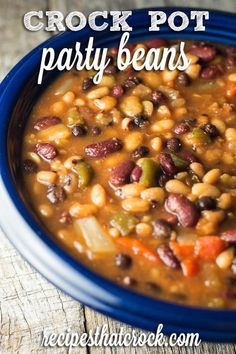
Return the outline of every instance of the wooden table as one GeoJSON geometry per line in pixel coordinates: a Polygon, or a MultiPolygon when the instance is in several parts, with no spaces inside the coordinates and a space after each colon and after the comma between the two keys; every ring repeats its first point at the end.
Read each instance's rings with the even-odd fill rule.
{"type": "MultiPolygon", "coordinates": [[[[110,332],[117,330],[122,324],[99,314],[75,301],[57,289],[29,266],[9,243],[4,235],[0,231],[0,354],[10,354],[49,353],[58,354],[67,352],[66,348],[45,349],[40,346],[42,329],[60,333],[69,328],[80,333],[92,329],[101,324],[108,324],[110,332]]],[[[15,0],[0,0],[0,81],[22,56],[50,35],[43,31],[31,33],[24,29],[22,23],[22,15],[30,10],[49,9],[59,10],[65,13],[74,10],[79,10],[86,14],[95,10],[111,10],[160,5],[188,5],[226,10],[236,12],[236,1],[232,0],[225,1],[221,0],[176,1],[168,0],[119,0],[115,1],[103,0],[47,0],[15,0]]],[[[202,343],[200,347],[193,349],[166,348],[154,349],[145,348],[137,349],[108,348],[104,349],[100,348],[76,349],[73,353],[154,353],[210,353],[236,353],[236,345],[231,344],[223,345],[202,343]]],[[[130,326],[125,326],[126,332],[131,330],[130,326]]],[[[0,205],[0,209],[5,206],[0,205]]]]}

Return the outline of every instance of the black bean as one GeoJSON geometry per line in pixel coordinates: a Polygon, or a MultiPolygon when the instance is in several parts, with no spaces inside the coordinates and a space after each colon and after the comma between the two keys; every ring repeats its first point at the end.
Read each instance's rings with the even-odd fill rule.
{"type": "Polygon", "coordinates": [[[139,114],[135,116],[133,120],[134,125],[140,128],[144,128],[149,122],[147,118],[147,116],[146,118],[143,114],[139,114]]]}
{"type": "Polygon", "coordinates": [[[27,174],[32,174],[36,173],[38,168],[36,163],[32,160],[31,159],[27,159],[23,161],[23,171],[27,174]]]}
{"type": "Polygon", "coordinates": [[[87,128],[82,124],[78,124],[74,126],[73,126],[72,130],[72,134],[76,137],[81,137],[86,135],[87,133],[87,128]]]}
{"type": "Polygon", "coordinates": [[[92,127],[90,132],[92,136],[96,136],[100,135],[102,131],[100,127],[96,126],[94,127],[92,127]]]}
{"type": "Polygon", "coordinates": [[[129,276],[125,276],[123,279],[123,284],[127,286],[135,286],[137,285],[137,281],[133,278],[129,276]]]}
{"type": "Polygon", "coordinates": [[[149,148],[143,145],[138,147],[132,152],[132,158],[137,159],[147,156],[149,153],[149,148]]]}
{"type": "Polygon", "coordinates": [[[206,210],[211,210],[215,209],[217,205],[216,200],[211,197],[205,196],[200,198],[199,198],[197,202],[196,203],[197,208],[201,211],[206,210]]]}
{"type": "Polygon", "coordinates": [[[204,132],[208,134],[211,138],[217,138],[215,137],[219,136],[219,132],[216,126],[212,124],[209,123],[204,125],[201,128],[204,132]]]}
{"type": "Polygon", "coordinates": [[[132,260],[130,256],[122,253],[120,253],[115,256],[115,262],[116,266],[122,269],[126,269],[130,268],[132,264],[132,260]]]}
{"type": "Polygon", "coordinates": [[[153,229],[153,233],[155,237],[160,238],[170,238],[172,230],[172,228],[170,224],[164,219],[160,219],[162,218],[158,219],[153,222],[152,221],[153,229]]]}
{"type": "Polygon", "coordinates": [[[162,292],[162,290],[161,286],[155,283],[151,282],[146,282],[146,286],[148,290],[155,292],[159,292],[158,293],[162,292]]]}
{"type": "Polygon", "coordinates": [[[86,91],[88,90],[94,85],[93,80],[91,77],[88,77],[84,79],[82,83],[82,91],[86,91]]]}
{"type": "Polygon", "coordinates": [[[165,174],[161,174],[159,177],[158,183],[160,187],[164,187],[166,183],[171,177],[165,174]]]}
{"type": "Polygon", "coordinates": [[[167,98],[161,91],[157,90],[153,91],[151,95],[151,99],[155,106],[156,105],[162,104],[167,102],[167,98]]]}
{"type": "Polygon", "coordinates": [[[176,79],[176,83],[180,86],[182,87],[186,87],[190,85],[191,81],[189,77],[186,73],[182,72],[183,73],[179,73],[176,79]]]}
{"type": "Polygon", "coordinates": [[[166,143],[166,146],[168,150],[174,153],[179,152],[181,148],[181,144],[180,139],[176,138],[170,138],[172,139],[168,139],[166,143]]]}
{"type": "Polygon", "coordinates": [[[50,185],[49,184],[47,191],[47,197],[49,201],[53,204],[58,204],[56,203],[63,202],[66,198],[66,194],[63,188],[54,184],[50,185]]]}

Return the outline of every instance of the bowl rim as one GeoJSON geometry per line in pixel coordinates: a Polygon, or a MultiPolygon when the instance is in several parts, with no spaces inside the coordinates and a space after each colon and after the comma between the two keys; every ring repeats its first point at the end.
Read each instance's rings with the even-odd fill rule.
{"type": "MultiPolygon", "coordinates": [[[[121,34],[113,34],[105,40],[104,32],[98,33],[87,27],[78,33],[72,32],[64,32],[48,39],[30,52],[13,68],[0,85],[0,104],[1,110],[0,131],[3,132],[3,137],[0,141],[0,197],[8,207],[0,215],[0,222],[5,234],[29,263],[54,284],[74,298],[99,311],[142,328],[153,330],[153,324],[157,323],[158,319],[167,320],[172,325],[182,327],[183,319],[189,322],[195,321],[193,327],[197,330],[205,331],[218,321],[228,321],[232,327],[235,322],[236,309],[224,310],[212,309],[175,304],[164,300],[154,299],[122,287],[88,269],[69,255],[65,250],[51,240],[32,217],[19,195],[12,180],[7,155],[7,132],[13,107],[19,95],[21,88],[34,71],[38,65],[42,48],[50,46],[57,49],[94,34],[98,39],[97,46],[101,42],[113,44],[121,34]],[[9,214],[16,222],[12,223],[9,219],[9,214]],[[77,292],[84,293],[84,296],[79,296],[77,292]],[[23,233],[18,233],[19,225],[23,233]],[[202,318],[208,318],[203,324],[202,318]],[[126,312],[126,317],[122,310],[126,312]]],[[[219,35],[220,42],[236,44],[236,33],[232,31],[236,18],[234,14],[219,11],[209,10],[214,21],[205,33],[194,36],[216,41],[219,35]],[[224,28],[219,30],[219,24],[224,23],[224,28]]],[[[157,33],[144,32],[143,26],[146,20],[144,12],[150,10],[164,10],[167,14],[173,11],[180,10],[188,14],[193,8],[171,7],[156,7],[154,8],[133,10],[133,14],[130,23],[135,29],[132,33],[133,41],[137,37],[151,38],[157,36],[157,33]]],[[[167,26],[163,26],[157,37],[168,38],[178,37],[179,33],[172,33],[167,26]]],[[[183,32],[182,38],[193,39],[192,26],[183,32]]],[[[215,339],[209,333],[207,338],[215,339]]],[[[222,326],[218,330],[223,331],[222,326]]]]}

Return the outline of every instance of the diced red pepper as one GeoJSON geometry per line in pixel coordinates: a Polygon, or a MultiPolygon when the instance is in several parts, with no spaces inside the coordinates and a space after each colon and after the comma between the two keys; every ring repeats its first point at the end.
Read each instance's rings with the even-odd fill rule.
{"type": "Polygon", "coordinates": [[[119,245],[131,251],[136,255],[143,257],[152,262],[156,262],[160,263],[160,260],[157,254],[156,254],[140,241],[139,240],[127,237],[121,237],[116,240],[116,241],[119,245]]]}
{"type": "Polygon", "coordinates": [[[170,247],[174,253],[177,258],[181,261],[193,255],[194,251],[194,246],[192,245],[181,244],[175,241],[170,241],[169,244],[170,247]]]}
{"type": "Polygon", "coordinates": [[[189,277],[191,277],[195,275],[199,272],[199,265],[197,259],[194,257],[190,257],[192,258],[187,258],[181,262],[181,265],[184,276],[189,277]]]}
{"type": "Polygon", "coordinates": [[[217,236],[202,236],[204,237],[200,237],[196,240],[195,247],[195,254],[197,255],[206,261],[214,261],[219,254],[227,247],[227,242],[226,242],[219,237],[217,236]]]}

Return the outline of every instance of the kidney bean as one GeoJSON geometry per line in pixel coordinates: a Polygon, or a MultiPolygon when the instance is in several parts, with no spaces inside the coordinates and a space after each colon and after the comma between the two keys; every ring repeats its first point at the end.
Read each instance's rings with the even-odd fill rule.
{"type": "Polygon", "coordinates": [[[165,207],[168,212],[173,214],[177,216],[179,223],[184,227],[192,227],[196,225],[199,219],[200,215],[200,214],[197,208],[194,203],[193,203],[186,197],[182,195],[174,193],[171,193],[166,200],[165,205],[165,207]]]}
{"type": "Polygon", "coordinates": [[[210,80],[214,79],[218,77],[222,74],[221,70],[215,65],[211,65],[206,67],[201,70],[201,75],[200,73],[201,78],[202,78],[206,80],[210,80]]]}
{"type": "Polygon", "coordinates": [[[130,182],[131,174],[134,168],[135,168],[135,164],[132,160],[128,160],[121,163],[112,170],[109,181],[113,186],[118,187],[130,182]]]}
{"type": "Polygon", "coordinates": [[[164,244],[162,244],[157,248],[157,252],[160,258],[165,265],[171,268],[176,269],[180,268],[180,263],[178,259],[175,256],[173,252],[168,245],[164,244]]]}
{"type": "Polygon", "coordinates": [[[142,170],[140,166],[135,166],[131,174],[130,178],[131,182],[139,182],[140,178],[142,174],[142,170]]]}
{"type": "Polygon", "coordinates": [[[147,40],[145,43],[148,48],[158,48],[167,46],[167,41],[165,39],[159,38],[152,38],[154,39],[147,40]]]}
{"type": "Polygon", "coordinates": [[[186,133],[190,131],[190,129],[189,125],[183,122],[178,124],[174,127],[174,133],[178,135],[181,135],[186,133]]]}
{"type": "Polygon", "coordinates": [[[90,157],[105,157],[110,154],[114,153],[121,150],[123,147],[123,143],[120,139],[116,138],[110,138],[112,139],[105,140],[97,143],[91,144],[85,147],[85,154],[90,157]]]}
{"type": "Polygon", "coordinates": [[[115,85],[112,89],[111,94],[111,95],[116,98],[121,98],[123,95],[125,91],[122,85],[120,84],[115,85]]]}
{"type": "Polygon", "coordinates": [[[62,120],[58,117],[54,116],[48,116],[41,118],[35,121],[34,126],[33,126],[35,130],[39,130],[38,131],[46,128],[60,123],[61,121],[62,120]]]}
{"type": "Polygon", "coordinates": [[[233,229],[226,231],[221,234],[221,238],[227,242],[232,243],[236,243],[236,228],[234,229],[233,229]]]}
{"type": "Polygon", "coordinates": [[[64,190],[61,186],[58,186],[54,184],[48,186],[47,195],[48,200],[53,204],[58,204],[56,203],[63,202],[66,198],[66,194],[64,190]]]}
{"type": "Polygon", "coordinates": [[[159,161],[161,166],[165,172],[166,173],[170,175],[175,175],[177,173],[177,169],[170,155],[166,153],[160,153],[159,157],[159,161]]]}
{"type": "Polygon", "coordinates": [[[216,48],[211,46],[207,46],[205,45],[203,46],[194,46],[190,49],[190,53],[199,57],[202,61],[207,62],[208,62],[214,59],[217,53],[216,48]]]}
{"type": "Polygon", "coordinates": [[[171,214],[165,211],[166,212],[162,213],[161,218],[165,220],[166,222],[172,226],[172,227],[177,226],[178,222],[178,220],[176,216],[176,215],[171,214]]]}
{"type": "Polygon", "coordinates": [[[35,151],[40,157],[46,161],[50,161],[54,159],[57,155],[57,151],[55,147],[52,144],[48,143],[37,143],[35,147],[35,151]]]}
{"type": "Polygon", "coordinates": [[[194,162],[198,162],[199,161],[198,159],[192,152],[188,151],[184,151],[182,155],[183,159],[184,159],[190,163],[194,162]]]}
{"type": "Polygon", "coordinates": [[[32,174],[36,173],[38,168],[37,169],[37,165],[33,160],[29,159],[27,159],[23,161],[23,171],[27,174],[32,174]]]}
{"type": "Polygon", "coordinates": [[[170,238],[172,230],[172,228],[170,224],[164,219],[157,219],[152,223],[153,227],[153,232],[155,237],[160,238],[165,238],[163,239],[170,238]]]}

